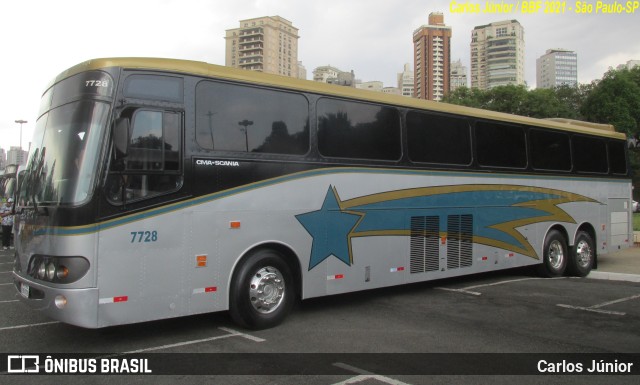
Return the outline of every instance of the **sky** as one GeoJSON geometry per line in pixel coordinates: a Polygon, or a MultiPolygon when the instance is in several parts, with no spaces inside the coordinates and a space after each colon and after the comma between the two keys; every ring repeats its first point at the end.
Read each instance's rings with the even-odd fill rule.
{"type": "MultiPolygon", "coordinates": [[[[299,31],[299,56],[311,79],[313,68],[329,64],[344,71],[354,71],[357,79],[364,81],[382,80],[385,86],[395,86],[397,73],[402,72],[405,63],[413,63],[412,37],[414,30],[427,23],[429,12],[443,12],[445,24],[452,27],[451,57],[470,68],[470,35],[475,26],[511,19],[518,20],[525,30],[525,78],[530,89],[535,87],[535,62],[547,49],[562,48],[576,51],[578,55],[578,81],[585,84],[599,78],[610,68],[631,60],[640,60],[640,8],[631,13],[601,13],[596,0],[555,2],[566,5],[563,11],[545,13],[543,8],[528,14],[516,9],[517,0],[493,0],[494,3],[514,4],[510,13],[482,12],[487,0],[233,0],[113,0],[102,2],[87,0],[22,0],[4,2],[0,8],[0,49],[3,58],[0,62],[0,149],[20,145],[20,126],[15,120],[27,120],[22,126],[23,148],[27,149],[36,123],[40,97],[50,81],[67,68],[89,59],[104,57],[163,57],[193,60],[225,65],[225,30],[239,27],[240,20],[264,16],[280,16],[292,22],[299,31]],[[455,5],[478,5],[482,10],[476,14],[455,5]],[[592,5],[578,14],[576,3],[592,5]]],[[[620,4],[626,5],[626,0],[618,0],[620,4]]]]}

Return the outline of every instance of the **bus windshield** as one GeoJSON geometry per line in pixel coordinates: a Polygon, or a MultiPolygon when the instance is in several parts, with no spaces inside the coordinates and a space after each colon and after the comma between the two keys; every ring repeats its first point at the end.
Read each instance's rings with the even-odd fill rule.
{"type": "Polygon", "coordinates": [[[76,101],[53,109],[41,116],[37,123],[34,135],[34,143],[29,158],[26,175],[19,194],[20,205],[41,204],[80,204],[86,201],[91,195],[96,169],[101,139],[106,129],[109,109],[109,104],[95,101],[76,101]]]}

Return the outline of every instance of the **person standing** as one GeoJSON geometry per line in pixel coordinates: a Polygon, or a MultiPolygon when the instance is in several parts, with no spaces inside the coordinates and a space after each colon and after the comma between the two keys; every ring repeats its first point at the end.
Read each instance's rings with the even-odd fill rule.
{"type": "Polygon", "coordinates": [[[14,218],[13,217],[13,209],[12,207],[13,199],[10,197],[0,209],[0,215],[2,218],[2,242],[3,250],[8,250],[11,246],[11,237],[14,218]]]}

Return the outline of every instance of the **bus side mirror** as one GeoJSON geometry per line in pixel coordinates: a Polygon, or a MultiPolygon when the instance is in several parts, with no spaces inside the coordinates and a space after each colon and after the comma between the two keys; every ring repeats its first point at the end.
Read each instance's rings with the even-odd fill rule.
{"type": "Polygon", "coordinates": [[[117,119],[115,124],[113,127],[113,136],[112,134],[115,150],[115,154],[116,159],[119,159],[127,157],[128,151],[128,144],[130,136],[130,120],[127,118],[121,118],[123,117],[117,119]]]}

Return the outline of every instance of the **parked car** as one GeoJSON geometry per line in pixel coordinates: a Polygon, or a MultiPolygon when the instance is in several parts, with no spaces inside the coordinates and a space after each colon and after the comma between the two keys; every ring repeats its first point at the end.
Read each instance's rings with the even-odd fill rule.
{"type": "Polygon", "coordinates": [[[640,206],[638,202],[634,200],[632,202],[632,209],[634,213],[637,212],[639,212],[640,209],[639,205],[640,206]]]}

